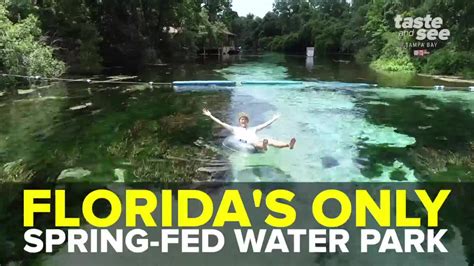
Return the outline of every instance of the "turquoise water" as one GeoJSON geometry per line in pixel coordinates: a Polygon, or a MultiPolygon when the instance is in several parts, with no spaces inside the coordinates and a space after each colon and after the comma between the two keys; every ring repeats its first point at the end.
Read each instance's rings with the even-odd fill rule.
{"type": "MultiPolygon", "coordinates": [[[[372,122],[367,119],[369,113],[365,106],[372,105],[391,109],[389,101],[399,101],[419,97],[424,98],[413,102],[414,105],[423,104],[423,100],[427,99],[447,104],[455,104],[467,112],[474,109],[474,94],[463,92],[448,92],[428,91],[394,88],[352,88],[352,84],[335,83],[331,88],[331,83],[308,82],[303,86],[246,86],[238,87],[232,91],[230,120],[237,116],[238,111],[246,111],[255,117],[255,123],[271,119],[272,115],[278,113],[282,115],[281,119],[261,134],[262,138],[274,138],[288,141],[292,136],[297,138],[297,146],[293,151],[272,149],[264,154],[249,154],[235,153],[230,157],[233,168],[233,175],[239,181],[295,181],[299,182],[342,181],[368,181],[367,176],[361,171],[364,167],[360,162],[361,156],[360,151],[361,147],[378,147],[388,149],[406,149],[417,143],[415,136],[401,132],[394,126],[372,122]]],[[[289,75],[286,68],[278,64],[252,62],[225,68],[219,71],[226,79],[242,81],[249,80],[281,80],[288,79],[289,75]]],[[[395,171],[403,175],[403,181],[414,181],[418,180],[414,169],[395,157],[392,161],[378,164],[379,174],[371,177],[370,181],[394,181],[391,174],[395,171]]],[[[420,117],[420,128],[424,122],[420,117]]]]}
{"type": "MultiPolygon", "coordinates": [[[[58,83],[47,86],[9,88],[0,95],[0,164],[19,166],[17,170],[39,181],[62,179],[108,181],[175,181],[195,179],[203,180],[214,179],[240,181],[318,182],[323,181],[472,181],[474,128],[474,93],[454,91],[417,90],[394,86],[401,80],[392,84],[381,74],[377,74],[362,66],[315,60],[311,65],[304,57],[285,57],[278,54],[260,57],[237,57],[229,61],[213,61],[146,70],[138,78],[143,81],[198,80],[304,80],[304,85],[244,85],[224,90],[198,90],[187,92],[175,92],[171,89],[158,88],[152,89],[143,85],[97,85],[58,83]],[[271,149],[265,154],[228,153],[220,144],[227,133],[200,113],[205,106],[218,117],[230,123],[237,124],[237,114],[243,111],[249,113],[253,125],[265,122],[275,114],[280,114],[281,118],[269,128],[261,132],[261,138],[271,138],[286,141],[294,137],[298,140],[295,149],[271,149]],[[378,87],[357,87],[361,84],[379,84],[378,87]],[[199,171],[211,167],[211,173],[199,171]]],[[[438,81],[410,76],[403,79],[405,86],[433,86],[438,81]]],[[[3,172],[4,179],[16,175],[3,172]]]]}
{"type": "MultiPolygon", "coordinates": [[[[304,182],[319,181],[361,181],[365,179],[355,161],[358,157],[358,145],[372,144],[403,148],[416,142],[415,138],[402,134],[396,133],[394,128],[374,125],[366,121],[364,117],[364,110],[356,106],[356,98],[346,91],[338,91],[344,87],[332,90],[319,90],[318,87],[309,85],[304,88],[280,88],[276,86],[245,86],[236,88],[232,94],[233,109],[236,111],[232,116],[240,110],[244,111],[248,104],[259,109],[252,112],[260,121],[271,119],[272,115],[278,113],[283,116],[271,128],[262,132],[261,138],[280,139],[287,142],[291,137],[297,137],[297,145],[293,151],[272,149],[264,154],[251,155],[239,153],[234,153],[231,157],[234,175],[240,181],[300,181],[304,182]],[[332,157],[337,165],[333,167],[324,167],[322,159],[332,157]],[[249,171],[248,168],[254,168],[261,165],[266,166],[264,171],[249,171]],[[265,106],[267,110],[262,110],[259,106],[265,106]]],[[[251,63],[223,69],[221,73],[229,80],[260,80],[287,79],[288,75],[284,67],[267,64],[255,64],[251,63]]],[[[393,167],[388,166],[381,177],[375,180],[380,181],[389,181],[387,174],[393,167]]],[[[403,164],[395,162],[396,167],[401,167],[406,170],[403,164]]],[[[409,172],[411,181],[416,180],[411,172],[409,172]]]]}

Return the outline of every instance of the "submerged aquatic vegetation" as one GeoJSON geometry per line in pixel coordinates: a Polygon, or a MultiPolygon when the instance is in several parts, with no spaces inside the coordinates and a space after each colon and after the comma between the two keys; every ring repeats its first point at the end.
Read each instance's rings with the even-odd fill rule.
{"type": "Polygon", "coordinates": [[[170,146],[169,136],[176,136],[193,130],[197,123],[189,116],[179,114],[164,117],[158,121],[152,120],[148,121],[142,120],[136,121],[134,125],[125,134],[123,138],[107,147],[107,152],[111,155],[127,161],[132,165],[132,172],[136,181],[187,182],[194,180],[210,179],[210,176],[198,171],[208,161],[217,158],[218,154],[213,150],[204,146],[200,147],[192,143],[180,143],[170,146]]]}
{"type": "Polygon", "coordinates": [[[26,164],[20,158],[20,160],[4,164],[4,165],[0,170],[0,183],[8,183],[10,182],[17,183],[30,182],[34,175],[34,173],[32,170],[28,169],[26,164]]]}
{"type": "Polygon", "coordinates": [[[187,129],[188,128],[197,126],[197,121],[193,116],[180,113],[176,114],[175,114],[164,117],[160,119],[160,123],[162,130],[164,130],[166,134],[171,134],[178,131],[182,131],[187,129]]]}
{"type": "MultiPolygon", "coordinates": [[[[446,173],[452,169],[458,167],[462,167],[464,178],[474,178],[474,151],[459,152],[455,152],[424,147],[423,148],[412,150],[408,153],[418,171],[424,176],[429,177],[435,177],[442,173],[446,173]]],[[[459,179],[461,177],[452,175],[453,178],[459,179]]]]}
{"type": "MultiPolygon", "coordinates": [[[[387,165],[387,159],[400,161],[413,170],[418,179],[434,181],[473,180],[474,176],[474,136],[473,132],[474,118],[470,110],[472,102],[468,94],[447,93],[443,94],[431,92],[411,90],[383,89],[376,92],[380,99],[390,104],[389,106],[381,105],[366,105],[366,117],[371,123],[378,124],[395,128],[398,133],[411,136],[417,141],[408,147],[399,150],[389,147],[384,147],[377,149],[373,146],[366,147],[361,151],[361,155],[368,160],[364,175],[377,175],[377,162],[387,165]]],[[[391,176],[396,178],[398,174],[391,176]]]]}
{"type": "Polygon", "coordinates": [[[138,181],[143,182],[156,182],[158,181],[166,183],[171,182],[192,182],[192,177],[196,175],[196,172],[192,164],[185,162],[178,162],[166,160],[142,160],[134,163],[134,167],[133,174],[138,181]]]}
{"type": "MultiPolygon", "coordinates": [[[[27,168],[27,164],[20,159],[16,161],[0,165],[0,195],[2,195],[2,201],[0,201],[0,220],[4,221],[6,220],[4,215],[8,215],[10,212],[9,210],[11,203],[20,200],[23,194],[23,184],[30,182],[34,178],[35,172],[27,168]]],[[[0,236],[0,249],[4,251],[12,247],[6,244],[12,244],[7,242],[6,242],[4,238],[0,236]]],[[[0,265],[2,262],[2,257],[0,254],[0,265]]],[[[7,235],[0,231],[1,236],[7,235]]],[[[2,223],[1,229],[6,228],[2,223]]],[[[12,221],[9,218],[8,221],[12,221]]]]}
{"type": "Polygon", "coordinates": [[[56,158],[62,162],[63,162],[64,166],[71,168],[75,166],[77,164],[81,157],[81,149],[79,145],[76,145],[71,149],[67,151],[60,149],[54,149],[51,154],[55,158],[56,158]]]}

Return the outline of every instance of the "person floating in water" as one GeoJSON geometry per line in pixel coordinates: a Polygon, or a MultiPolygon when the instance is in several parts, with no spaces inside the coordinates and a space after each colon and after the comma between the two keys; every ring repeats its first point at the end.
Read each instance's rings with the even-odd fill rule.
{"type": "Polygon", "coordinates": [[[253,145],[257,149],[266,151],[269,145],[276,148],[286,148],[293,149],[296,142],[296,138],[292,138],[288,144],[284,142],[272,139],[260,139],[256,133],[266,128],[276,121],[279,117],[279,115],[274,115],[272,119],[260,125],[253,127],[249,127],[249,116],[245,113],[239,113],[239,126],[232,126],[223,122],[218,119],[214,117],[208,109],[203,109],[203,114],[207,116],[220,125],[231,132],[239,141],[253,145]]]}

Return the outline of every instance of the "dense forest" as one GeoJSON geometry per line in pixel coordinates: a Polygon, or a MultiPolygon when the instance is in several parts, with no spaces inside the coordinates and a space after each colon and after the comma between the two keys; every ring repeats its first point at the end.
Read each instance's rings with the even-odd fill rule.
{"type": "Polygon", "coordinates": [[[136,1],[118,0],[4,0],[0,5],[0,31],[5,33],[0,36],[0,47],[1,68],[10,73],[47,76],[58,76],[65,72],[85,74],[101,72],[104,66],[126,65],[131,66],[157,62],[174,53],[178,54],[195,55],[197,49],[205,43],[218,43],[227,31],[226,24],[230,24],[231,19],[238,16],[231,9],[231,3],[227,0],[142,0],[136,1]]]}
{"type": "Polygon", "coordinates": [[[272,12],[267,13],[263,18],[256,18],[251,15],[234,19],[230,28],[240,36],[241,45],[260,49],[302,54],[306,46],[315,46],[318,54],[346,53],[353,54],[356,60],[362,63],[370,63],[374,69],[386,71],[413,71],[437,74],[459,74],[464,76],[473,77],[474,54],[472,50],[474,42],[474,25],[471,17],[474,12],[474,2],[469,0],[352,0],[352,4],[338,0],[276,0],[272,12]],[[438,45],[429,56],[418,58],[412,56],[412,48],[403,47],[403,43],[410,42],[414,37],[400,37],[398,32],[394,25],[394,19],[397,14],[406,17],[423,17],[428,14],[441,17],[443,21],[443,27],[451,30],[451,36],[447,42],[438,41],[438,45]]]}
{"type": "Polygon", "coordinates": [[[235,44],[249,51],[277,51],[302,54],[307,46],[315,46],[318,55],[330,55],[336,53],[352,54],[358,62],[370,64],[375,69],[385,71],[413,71],[436,74],[457,74],[469,77],[474,77],[472,67],[474,60],[473,46],[474,28],[471,16],[474,12],[474,2],[467,0],[353,0],[351,4],[340,0],[275,0],[273,10],[261,18],[250,15],[241,18],[232,9],[232,0],[141,0],[137,1],[119,0],[3,0],[0,4],[0,30],[5,33],[0,35],[0,67],[3,72],[26,75],[59,76],[66,72],[82,74],[100,73],[104,67],[121,65],[134,66],[171,60],[173,56],[196,56],[199,47],[221,45],[229,32],[235,33],[235,44]],[[410,36],[401,38],[393,23],[396,15],[422,17],[428,14],[443,18],[443,26],[452,32],[448,41],[438,41],[438,45],[427,57],[412,57],[412,49],[400,44],[410,41],[410,36]]]}

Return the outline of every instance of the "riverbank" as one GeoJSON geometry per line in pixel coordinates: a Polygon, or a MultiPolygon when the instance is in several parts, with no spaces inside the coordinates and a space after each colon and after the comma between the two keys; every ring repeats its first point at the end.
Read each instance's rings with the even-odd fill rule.
{"type": "MultiPolygon", "coordinates": [[[[428,67],[424,65],[416,67],[412,61],[407,57],[404,59],[378,59],[368,64],[373,70],[390,75],[394,75],[394,76],[402,74],[411,75],[415,75],[423,77],[428,77],[437,80],[453,83],[460,83],[470,85],[474,84],[474,79],[470,78],[471,75],[451,75],[433,74],[423,73],[428,67]]],[[[444,70],[450,73],[450,70],[444,70]]]]}
{"type": "Polygon", "coordinates": [[[417,75],[425,77],[429,77],[435,79],[448,82],[459,83],[465,83],[474,84],[474,79],[466,79],[460,76],[444,75],[436,75],[419,73],[417,75]]]}

